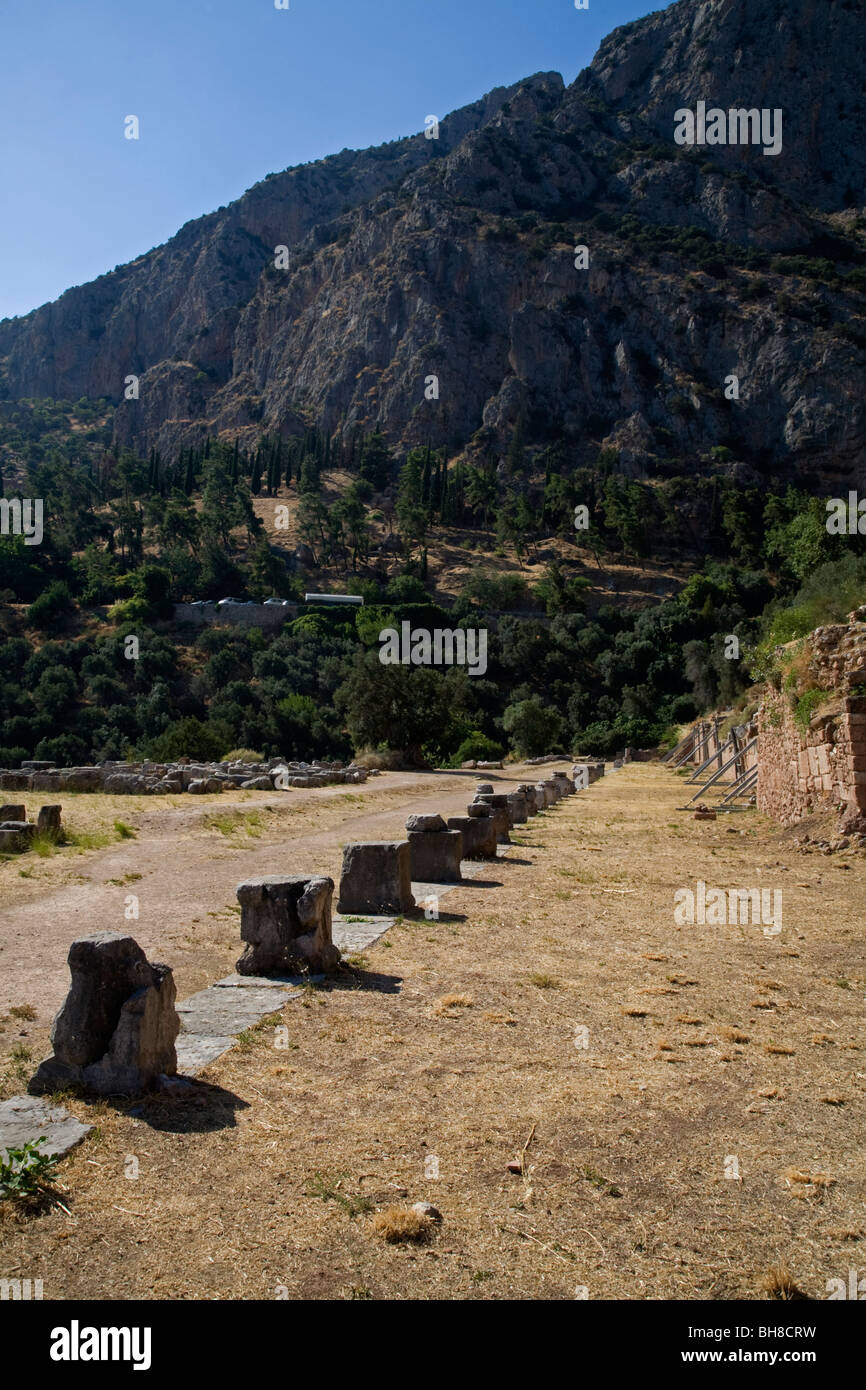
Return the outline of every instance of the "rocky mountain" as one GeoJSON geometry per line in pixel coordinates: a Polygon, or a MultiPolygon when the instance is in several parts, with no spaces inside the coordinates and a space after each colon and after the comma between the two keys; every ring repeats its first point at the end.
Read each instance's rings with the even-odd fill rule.
{"type": "MultiPolygon", "coordinates": [[[[594,461],[601,447],[617,451],[620,469],[636,476],[682,473],[695,466],[735,468],[742,477],[807,475],[835,487],[866,477],[866,217],[863,83],[859,67],[866,31],[863,0],[684,1],[614,32],[570,88],[554,73],[538,74],[441,119],[436,140],[423,133],[374,149],[341,154],[267,178],[230,206],[187,224],[169,243],[23,317],[0,322],[0,398],[105,396],[117,403],[117,442],[168,454],[211,433],[249,438],[263,430],[380,428],[397,449],[429,440],[497,464],[520,420],[529,445],[561,437],[575,463],[594,461]],[[782,148],[765,154],[767,142],[678,144],[675,134],[683,109],[698,113],[701,102],[707,113],[755,109],[782,148]],[[124,379],[140,377],[139,400],[123,400],[124,379]]],[[[761,132],[744,115],[739,134],[761,132]]]]}

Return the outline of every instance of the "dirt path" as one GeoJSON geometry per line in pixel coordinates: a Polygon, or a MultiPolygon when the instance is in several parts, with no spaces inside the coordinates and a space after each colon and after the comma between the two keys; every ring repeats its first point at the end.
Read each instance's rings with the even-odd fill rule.
{"type": "MultiPolygon", "coordinates": [[[[285,1048],[269,1023],[212,1066],[190,1100],[151,1098],[131,1108],[73,1101],[70,1108],[100,1128],[62,1167],[69,1217],[58,1209],[0,1218],[0,1273],[44,1278],[46,1298],[392,1298],[764,1298],[771,1269],[781,1263],[808,1297],[826,1298],[828,1282],[866,1264],[866,1181],[862,1153],[866,1059],[863,1038],[865,858],[802,854],[792,838],[752,813],[700,823],[677,811],[683,783],[666,769],[636,764],[529,822],[507,862],[449,894],[441,920],[405,919],[370,951],[366,968],[283,1009],[285,1048]],[[677,924],[673,894],[698,882],[725,888],[763,886],[783,891],[783,930],[766,936],[761,926],[677,924]],[[371,1212],[421,1199],[436,1203],[444,1220],[427,1246],[386,1245],[371,1228],[371,1212]],[[507,1171],[526,1144],[524,1176],[507,1171]],[[127,1178],[129,1155],[138,1159],[138,1178],[127,1178]]],[[[396,789],[404,804],[368,806],[388,834],[410,804],[442,804],[452,793],[444,778],[437,799],[423,783],[396,789]]],[[[228,901],[237,862],[210,858],[211,902],[228,901]]],[[[324,823],[305,837],[327,857],[347,826],[324,823]]]]}
{"type": "Polygon", "coordinates": [[[137,835],[103,850],[83,855],[66,850],[46,861],[22,856],[0,866],[0,1016],[14,1006],[29,1005],[37,1011],[37,1025],[48,1026],[68,989],[67,950],[73,938],[103,930],[130,930],[151,959],[171,962],[181,998],[231,970],[240,950],[235,886],[243,879],[273,873],[313,872],[330,875],[338,886],[344,842],[403,837],[408,814],[434,810],[446,815],[463,814],[479,776],[495,775],[506,791],[523,779],[518,768],[505,774],[390,773],[352,790],[340,787],[280,794],[166,798],[68,796],[64,803],[65,824],[74,827],[125,819],[137,835]],[[137,921],[125,915],[137,909],[137,921]]]}

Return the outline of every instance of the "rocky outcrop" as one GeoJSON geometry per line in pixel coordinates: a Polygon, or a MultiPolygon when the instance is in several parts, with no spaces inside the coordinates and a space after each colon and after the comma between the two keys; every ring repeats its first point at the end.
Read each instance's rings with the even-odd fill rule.
{"type": "Polygon", "coordinates": [[[817,7],[809,0],[685,0],[611,34],[588,69],[567,90],[557,74],[539,74],[441,119],[438,141],[419,134],[373,150],[343,153],[266,179],[230,206],[186,225],[170,243],[20,319],[0,323],[0,392],[8,397],[105,395],[117,403],[117,442],[170,455],[211,433],[249,438],[267,428],[291,435],[313,420],[327,430],[381,427],[394,447],[473,440],[471,452],[497,464],[518,420],[562,433],[575,463],[594,462],[602,445],[617,452],[621,469],[633,476],[688,466],[721,446],[735,462],[777,475],[820,474],[838,480],[866,475],[866,418],[861,389],[866,339],[861,282],[851,278],[865,254],[855,212],[865,183],[859,62],[866,37],[866,10],[855,0],[817,7]],[[674,112],[698,103],[783,111],[783,149],[768,158],[760,145],[681,147],[674,142],[674,112]],[[140,375],[140,399],[121,402],[123,378],[140,375]],[[288,247],[287,269],[274,267],[276,246],[288,247]],[[574,266],[578,243],[589,250],[586,269],[574,266]],[[438,400],[424,398],[429,376],[438,378],[438,400]],[[738,377],[738,399],[724,396],[730,375],[738,377]],[[676,229],[690,229],[699,239],[677,244],[676,229]],[[771,252],[807,259],[773,263],[771,252]]]}

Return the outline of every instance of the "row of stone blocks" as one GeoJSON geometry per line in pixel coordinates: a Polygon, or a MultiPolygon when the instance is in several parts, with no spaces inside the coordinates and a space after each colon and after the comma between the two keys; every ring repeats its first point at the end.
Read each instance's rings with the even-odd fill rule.
{"type": "MultiPolygon", "coordinates": [[[[134,938],[108,931],[74,941],[69,949],[70,991],[51,1028],[53,1055],[41,1063],[27,1088],[35,1095],[69,1088],[104,1095],[142,1092],[177,1073],[176,1041],[180,1028],[172,969],[164,964],[150,963],[134,938]]],[[[236,966],[239,976],[328,973],[336,968],[341,956],[332,939],[333,879],[322,876],[293,875],[250,880],[238,885],[237,894],[241,907],[241,938],[246,947],[236,966]]]]}
{"type": "MultiPolygon", "coordinates": [[[[70,1088],[105,1094],[138,1093],[177,1073],[176,1041],[180,1027],[171,967],[150,963],[134,938],[114,933],[101,933],[72,942],[68,958],[72,987],[50,1030],[54,1054],[40,1065],[28,1087],[35,1094],[70,1088]]],[[[466,817],[454,817],[447,823],[438,815],[409,816],[405,841],[352,844],[345,846],[338,907],[341,912],[386,913],[411,911],[415,905],[411,882],[460,882],[462,858],[496,858],[497,842],[508,842],[510,829],[575,789],[570,779],[560,774],[542,783],[521,785],[515,793],[495,794],[490,784],[480,784],[466,817]]],[[[250,977],[299,973],[321,974],[335,970],[341,956],[332,939],[333,880],[325,876],[292,875],[249,880],[237,886],[244,951],[237,963],[238,975],[250,977]]]]}
{"type": "Polygon", "coordinates": [[[53,839],[58,839],[62,833],[61,814],[63,808],[59,805],[49,805],[41,807],[35,823],[27,821],[25,804],[0,804],[0,853],[18,853],[26,850],[37,835],[45,835],[53,839]]]}

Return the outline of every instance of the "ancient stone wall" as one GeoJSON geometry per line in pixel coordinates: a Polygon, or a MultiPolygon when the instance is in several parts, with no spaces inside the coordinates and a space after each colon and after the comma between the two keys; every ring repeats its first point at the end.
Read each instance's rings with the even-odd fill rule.
{"type": "Polygon", "coordinates": [[[175,604],[174,621],[180,624],[187,624],[198,627],[213,625],[222,626],[233,626],[245,629],[258,628],[273,630],[298,617],[299,609],[295,604],[277,605],[246,603],[231,604],[220,607],[216,601],[208,602],[175,604]]]}
{"type": "Polygon", "coordinates": [[[805,816],[821,809],[843,810],[851,819],[866,813],[866,697],[843,697],[828,711],[813,718],[804,734],[798,729],[787,695],[768,690],[759,713],[757,807],[784,825],[793,825],[805,816]]]}

